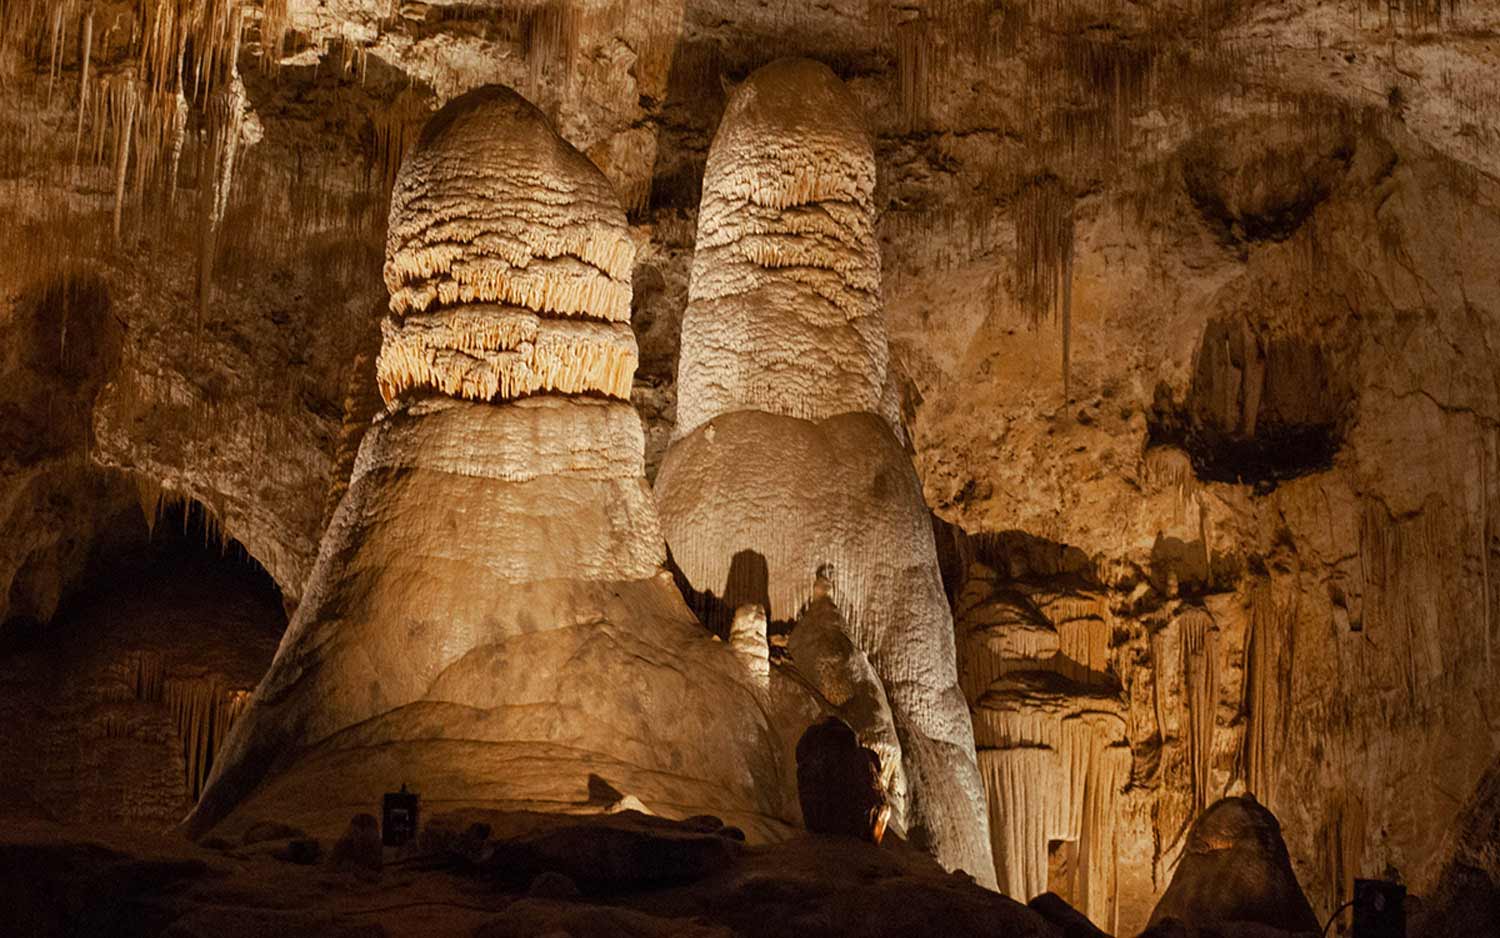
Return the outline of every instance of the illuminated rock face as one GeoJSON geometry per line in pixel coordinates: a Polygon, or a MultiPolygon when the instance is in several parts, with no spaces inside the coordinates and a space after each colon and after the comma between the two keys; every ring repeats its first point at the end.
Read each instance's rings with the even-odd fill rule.
{"type": "Polygon", "coordinates": [[[1119,931],[1115,892],[1122,792],[1130,778],[1131,758],[1118,686],[1103,666],[1110,636],[1106,625],[1089,602],[1069,593],[1036,597],[996,588],[996,573],[975,562],[955,605],[961,683],[972,712],[981,773],[989,806],[990,830],[1000,888],[1008,895],[1028,900],[1049,890],[1066,896],[1074,907],[1111,932],[1119,931]]]}
{"type": "Polygon", "coordinates": [[[558,136],[530,103],[507,89],[490,86],[465,95],[466,107],[444,109],[428,123],[393,190],[385,275],[393,317],[386,321],[376,373],[388,405],[405,391],[422,388],[461,398],[487,401],[541,392],[598,393],[628,401],[638,351],[629,326],[632,265],[635,253],[622,210],[608,182],[588,160],[558,136]]]}
{"type": "MultiPolygon", "coordinates": [[[[903,763],[906,791],[893,791],[893,821],[950,868],[963,868],[987,884],[995,881],[969,712],[957,685],[953,625],[938,569],[930,519],[918,479],[888,417],[885,331],[879,299],[879,252],[874,237],[874,162],[857,104],[826,67],[808,61],[779,61],[758,71],[736,90],[709,153],[679,369],[678,437],[663,463],[655,486],[671,554],[695,592],[725,597],[747,566],[762,571],[771,621],[796,620],[825,575],[850,637],[883,683],[903,763]]],[[[889,739],[861,738],[863,743],[890,752],[889,739]]]]}
{"type": "Polygon", "coordinates": [[[886,400],[888,346],[880,293],[880,263],[873,198],[876,175],[875,158],[858,103],[824,65],[806,60],[787,58],[758,70],[731,98],[707,159],[688,305],[683,322],[676,437],[685,436],[716,415],[747,409],[816,420],[848,412],[895,413],[886,400]]]}
{"type": "Polygon", "coordinates": [[[653,499],[642,475],[643,431],[625,396],[636,351],[627,325],[631,252],[622,212],[599,172],[558,138],[536,109],[506,89],[486,88],[457,99],[435,117],[397,179],[386,268],[392,298],[379,371],[388,407],[362,443],[350,485],[323,541],[307,595],[249,709],[236,725],[188,827],[194,834],[257,817],[278,817],[310,830],[340,824],[404,781],[431,802],[577,811],[602,810],[626,795],[665,815],[717,814],[760,839],[784,834],[797,820],[789,744],[769,725],[779,682],[720,642],[696,623],[663,567],[664,549],[653,499]],[[572,337],[557,350],[546,343],[548,329],[572,337]],[[591,392],[591,397],[525,394],[537,390],[591,392]]]}

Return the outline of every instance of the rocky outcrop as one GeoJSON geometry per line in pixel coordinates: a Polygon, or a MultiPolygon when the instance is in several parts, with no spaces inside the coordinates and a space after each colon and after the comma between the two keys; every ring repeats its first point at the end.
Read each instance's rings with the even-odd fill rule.
{"type": "Polygon", "coordinates": [[[1471,794],[1449,836],[1444,865],[1435,887],[1412,917],[1411,933],[1419,938],[1478,938],[1500,918],[1500,760],[1496,760],[1485,773],[1471,794]]]}
{"type": "Polygon", "coordinates": [[[809,835],[763,847],[743,844],[696,821],[672,822],[632,813],[586,818],[490,811],[457,812],[433,820],[471,831],[481,859],[442,851],[386,871],[380,879],[336,872],[331,857],[310,866],[279,859],[272,850],[228,846],[211,849],[148,833],[105,828],[82,838],[75,831],[30,821],[9,824],[0,840],[0,893],[12,924],[28,937],[59,938],[84,927],[107,932],[124,906],[138,907],[131,924],[143,933],[194,936],[285,933],[333,938],[355,935],[418,933],[435,938],[556,934],[723,938],[771,938],[792,934],[828,938],[857,934],[881,938],[909,936],[940,920],[954,938],[1058,938],[1060,934],[1037,912],[940,868],[929,856],[888,840],[882,848],[851,838],[809,835]],[[65,908],[55,900],[60,893],[74,897],[65,908]]]}
{"type": "MultiPolygon", "coordinates": [[[[904,806],[910,797],[899,739],[883,684],[864,653],[851,643],[848,626],[832,597],[832,586],[820,576],[812,600],[804,609],[787,641],[789,664],[816,691],[819,701],[853,729],[861,744],[871,749],[880,758],[882,783],[892,805],[904,806]]],[[[904,819],[898,812],[895,817],[897,827],[904,826],[904,819]]]]}
{"type": "Polygon", "coordinates": [[[378,367],[389,405],[362,443],[349,488],[329,528],[307,593],[270,670],[225,748],[188,828],[198,835],[233,817],[286,816],[311,832],[348,807],[375,804],[381,792],[404,781],[431,803],[513,805],[576,811],[603,810],[590,793],[602,787],[665,814],[717,813],[761,838],[781,833],[794,818],[782,746],[759,701],[764,682],[693,620],[667,574],[653,500],[642,478],[641,425],[609,373],[571,367],[578,359],[506,331],[517,319],[578,329],[585,359],[629,308],[630,244],[621,212],[599,172],[557,138],[541,113],[509,89],[485,88],[451,102],[428,126],[397,180],[387,267],[392,310],[378,367]],[[523,375],[540,375],[546,389],[596,392],[596,396],[541,394],[523,375]],[[435,316],[446,319],[448,332],[428,329],[435,316]]]}
{"type": "Polygon", "coordinates": [[[1171,882],[1152,914],[1151,925],[1174,919],[1196,929],[1247,923],[1264,925],[1290,933],[1315,933],[1321,928],[1297,881],[1276,818],[1249,796],[1217,801],[1195,821],[1189,832],[1186,849],[1171,882]]]}
{"type": "Polygon", "coordinates": [[[990,882],[992,866],[968,712],[957,687],[951,618],[942,587],[926,505],[893,423],[884,415],[887,358],[872,205],[873,157],[854,104],[827,67],[804,61],[779,61],[760,70],[737,89],[710,152],[679,371],[678,437],[664,461],[655,485],[672,558],[697,594],[723,596],[737,567],[758,570],[772,620],[795,618],[811,598],[816,576],[825,575],[855,645],[865,653],[885,687],[903,759],[910,797],[894,811],[913,838],[947,864],[990,882]]]}

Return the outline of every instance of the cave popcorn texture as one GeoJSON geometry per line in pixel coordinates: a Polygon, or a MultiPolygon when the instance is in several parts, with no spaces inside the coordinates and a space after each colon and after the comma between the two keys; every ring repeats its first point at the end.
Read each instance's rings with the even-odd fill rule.
{"type": "Polygon", "coordinates": [[[193,835],[269,816],[327,833],[404,781],[434,804],[599,812],[625,798],[667,815],[717,814],[759,840],[786,836],[797,824],[790,751],[770,713],[797,727],[817,710],[711,636],[693,619],[668,573],[654,501],[643,477],[641,423],[624,396],[636,353],[627,326],[631,248],[623,213],[599,171],[558,138],[539,111],[507,89],[488,86],[454,100],[431,120],[396,182],[386,268],[392,304],[378,371],[388,406],[361,445],[350,485],[325,537],[306,594],[267,675],[227,741],[188,828],[193,835]],[[577,327],[576,344],[617,363],[594,371],[526,336],[577,327]]]}
{"type": "Polygon", "coordinates": [[[764,66],[736,89],[709,151],[688,306],[682,326],[677,436],[657,477],[656,489],[671,555],[697,594],[718,596],[728,591],[737,557],[758,558],[772,620],[796,619],[825,571],[855,646],[867,655],[888,696],[908,791],[893,804],[893,820],[950,869],[964,869],[986,885],[995,883],[985,806],[968,709],[957,685],[953,622],[940,578],[929,513],[915,471],[899,440],[887,375],[888,360],[873,202],[875,161],[858,103],[824,64],[791,58],[764,66]]]}

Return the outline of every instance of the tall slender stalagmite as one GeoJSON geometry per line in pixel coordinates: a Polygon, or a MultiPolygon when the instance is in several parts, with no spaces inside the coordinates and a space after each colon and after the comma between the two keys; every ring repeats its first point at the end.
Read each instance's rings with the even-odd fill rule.
{"type": "Polygon", "coordinates": [[[590,792],[614,789],[666,815],[717,814],[758,838],[785,834],[797,820],[788,742],[769,724],[765,668],[714,639],[692,618],[668,572],[654,503],[643,477],[641,423],[627,400],[637,353],[628,325],[633,248],[622,209],[601,173],[555,133],[538,110],[510,90],[491,87],[457,98],[431,119],[400,171],[393,195],[385,275],[392,299],[376,373],[388,408],[364,437],[348,489],[327,532],[305,596],[270,670],[221,753],[188,828],[195,834],[258,817],[280,818],[310,830],[339,827],[404,782],[434,803],[603,811],[590,792]]]}
{"type": "Polygon", "coordinates": [[[910,795],[896,806],[910,834],[950,868],[964,868],[986,884],[995,880],[969,713],[957,685],[952,619],[941,584],[930,522],[921,487],[892,423],[874,208],[875,162],[858,104],[827,67],[805,60],[782,60],[760,69],[734,92],[707,161],[689,304],[682,327],[677,436],[657,479],[658,498],[672,556],[695,591],[723,597],[746,570],[764,571],[763,592],[773,621],[795,620],[823,571],[855,645],[866,654],[885,688],[901,750],[910,795]]]}

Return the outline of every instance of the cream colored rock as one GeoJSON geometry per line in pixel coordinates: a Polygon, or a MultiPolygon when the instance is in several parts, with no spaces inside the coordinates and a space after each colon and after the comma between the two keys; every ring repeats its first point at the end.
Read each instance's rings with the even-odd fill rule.
{"type": "Polygon", "coordinates": [[[619,203],[601,171],[557,135],[537,108],[509,89],[487,85],[457,99],[430,121],[395,182],[384,272],[394,319],[387,321],[376,373],[388,406],[405,391],[422,388],[476,400],[509,399],[536,392],[598,392],[627,400],[638,355],[628,326],[634,247],[619,203]]]}
{"type": "Polygon", "coordinates": [[[1113,925],[1115,843],[1121,792],[1129,778],[1131,763],[1120,706],[1112,694],[1079,687],[1052,671],[1018,671],[995,683],[975,707],[974,720],[981,769],[988,798],[997,873],[1001,890],[1012,897],[1030,899],[1046,891],[1066,888],[1076,907],[1095,921],[1113,925]],[[1060,842],[1070,843],[1075,862],[1059,878],[1049,875],[1049,847],[1060,842]]]}
{"type": "Polygon", "coordinates": [[[1110,635],[1096,602],[1089,597],[1064,591],[1032,594],[1016,583],[997,591],[994,571],[976,563],[955,605],[961,684],[973,714],[980,768],[989,806],[990,830],[1000,888],[1009,895],[1028,901],[1047,891],[1065,894],[1075,908],[1106,930],[1119,931],[1116,889],[1122,791],[1129,779],[1132,760],[1117,682],[1104,670],[1110,635]]]}
{"type": "Polygon", "coordinates": [[[848,639],[849,628],[833,599],[831,583],[821,575],[815,584],[813,599],[804,609],[789,638],[787,648],[794,668],[815,687],[822,700],[854,731],[861,745],[873,750],[881,759],[882,784],[892,811],[891,824],[904,832],[906,824],[902,811],[910,798],[899,740],[884,687],[865,654],[848,639]]]}
{"type": "Polygon", "coordinates": [[[909,786],[909,801],[900,807],[910,834],[950,867],[966,869],[981,881],[993,881],[986,820],[968,710],[957,685],[953,627],[938,571],[929,517],[909,461],[884,420],[870,413],[851,413],[816,423],[752,410],[722,415],[671,447],[655,484],[663,523],[674,559],[697,591],[722,592],[736,555],[749,551],[765,560],[771,619],[790,618],[815,598],[815,571],[828,568],[838,613],[847,621],[850,639],[868,658],[888,697],[909,786]]]}
{"type": "Polygon", "coordinates": [[[885,321],[880,302],[880,254],[874,231],[875,159],[858,103],[825,65],[802,59],[785,59],[762,68],[737,89],[726,110],[707,160],[688,306],[682,328],[682,359],[693,367],[680,369],[676,437],[684,436],[715,415],[745,408],[815,420],[852,410],[895,414],[882,406],[888,358],[885,321]]]}
{"type": "Polygon", "coordinates": [[[838,612],[885,687],[903,760],[909,797],[893,806],[914,839],[950,868],[961,868],[992,885],[994,872],[968,710],[957,683],[952,619],[940,579],[928,510],[889,413],[886,342],[873,202],[874,161],[858,105],[826,66],[805,60],[779,60],[753,73],[733,94],[708,157],[688,308],[683,321],[676,436],[655,482],[669,547],[695,592],[724,595],[736,560],[759,557],[747,567],[764,568],[770,618],[792,619],[813,596],[814,576],[829,567],[838,612]]]}
{"type": "Polygon", "coordinates": [[[767,640],[767,625],[765,608],[755,604],[745,604],[736,609],[730,632],[730,646],[743,663],[747,670],[759,685],[766,686],[769,681],[769,646],[767,640]]]}
{"type": "Polygon", "coordinates": [[[387,270],[398,321],[386,331],[382,360],[405,362],[408,349],[438,350],[431,372],[408,370],[361,446],[350,485],[325,536],[307,593],[272,665],[217,761],[206,792],[187,825],[194,835],[256,817],[283,817],[312,832],[369,805],[403,781],[431,803],[601,812],[627,798],[662,816],[715,814],[761,840],[784,836],[797,821],[788,742],[780,737],[764,671],[757,675],[694,619],[662,565],[666,556],[652,496],[642,476],[642,426],[629,404],[616,400],[545,395],[489,402],[543,388],[606,391],[615,377],[533,386],[548,335],[582,326],[586,343],[603,337],[633,366],[635,350],[628,328],[613,326],[628,307],[628,250],[619,209],[602,177],[551,132],[534,108],[504,89],[484,89],[452,103],[432,120],[398,181],[387,270]],[[519,386],[472,389],[470,376],[441,355],[521,355],[519,386]],[[589,269],[530,293],[525,278],[472,279],[457,257],[493,265],[501,257],[526,276],[589,269]],[[411,312],[474,292],[484,303],[411,312]],[[492,303],[528,304],[530,313],[492,303]]]}

